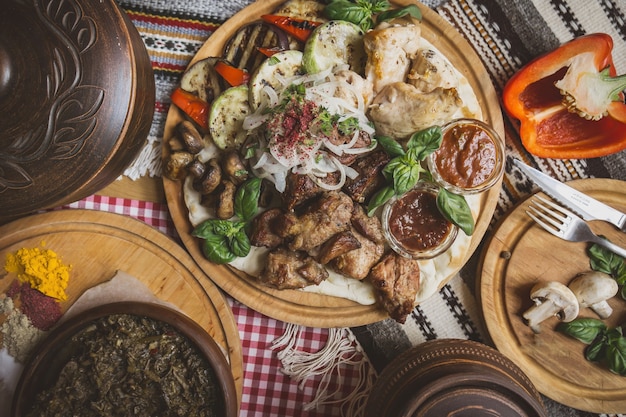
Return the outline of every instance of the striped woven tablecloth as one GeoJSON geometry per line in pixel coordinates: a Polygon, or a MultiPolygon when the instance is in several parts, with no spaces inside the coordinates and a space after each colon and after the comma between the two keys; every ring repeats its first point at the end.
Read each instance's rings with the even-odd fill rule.
{"type": "MultiPolygon", "coordinates": [[[[487,342],[488,338],[480,314],[474,291],[477,258],[479,250],[466,267],[437,294],[417,307],[403,326],[391,320],[357,328],[335,330],[292,327],[261,315],[230,299],[238,323],[244,351],[244,391],[241,416],[325,416],[356,415],[346,407],[355,391],[363,393],[376,376],[392,358],[414,345],[436,338],[459,338],[487,342]],[[327,346],[329,338],[344,340],[344,344],[334,342],[345,359],[338,369],[328,371],[323,354],[310,355],[327,346]],[[318,392],[333,393],[336,389],[338,393],[334,399],[311,404],[318,392]],[[322,367],[333,375],[325,378],[315,373],[322,367]],[[295,337],[278,339],[286,333],[298,333],[295,337]],[[299,345],[286,346],[295,340],[299,345]],[[301,380],[297,375],[309,375],[301,380]]],[[[626,73],[626,2],[619,0],[588,1],[584,0],[430,0],[425,5],[433,8],[468,40],[483,61],[498,94],[515,71],[532,58],[582,34],[596,32],[608,32],[615,41],[614,60],[619,73],[626,73]]],[[[247,0],[119,0],[120,4],[127,12],[142,36],[152,59],[157,88],[156,109],[148,144],[140,157],[125,174],[132,178],[160,175],[159,148],[169,104],[169,96],[189,61],[198,49],[226,19],[251,2],[247,0]]],[[[604,158],[589,160],[552,160],[535,158],[525,152],[517,135],[515,122],[505,118],[507,155],[521,159],[564,181],[593,177],[626,179],[626,156],[624,152],[604,158]]],[[[121,212],[141,219],[170,234],[175,234],[165,207],[118,199],[91,197],[72,205],[121,212]]],[[[513,169],[509,160],[494,222],[534,190],[534,185],[513,169]]],[[[546,405],[553,416],[585,416],[590,414],[568,408],[545,398],[546,405]]]]}

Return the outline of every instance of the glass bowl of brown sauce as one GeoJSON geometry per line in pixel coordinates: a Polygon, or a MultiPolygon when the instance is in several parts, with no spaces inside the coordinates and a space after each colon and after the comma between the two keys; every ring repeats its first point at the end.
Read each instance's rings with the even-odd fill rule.
{"type": "Polygon", "coordinates": [[[430,259],[446,251],[453,243],[458,233],[458,227],[445,218],[438,208],[436,200],[440,189],[439,185],[429,182],[418,182],[415,187],[403,195],[394,197],[387,202],[384,206],[381,219],[385,236],[391,248],[400,255],[413,259],[430,259]]]}
{"type": "Polygon", "coordinates": [[[442,142],[439,148],[427,157],[427,163],[434,181],[451,192],[462,195],[475,194],[488,190],[500,180],[504,171],[505,149],[504,142],[498,133],[489,125],[479,120],[463,118],[451,121],[442,127],[442,142]]]}

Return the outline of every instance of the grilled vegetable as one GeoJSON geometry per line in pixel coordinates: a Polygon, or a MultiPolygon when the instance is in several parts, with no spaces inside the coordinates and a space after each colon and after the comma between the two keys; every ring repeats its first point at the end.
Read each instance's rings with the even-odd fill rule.
{"type": "Polygon", "coordinates": [[[262,21],[258,21],[241,27],[226,43],[224,49],[224,59],[231,63],[233,66],[250,71],[259,66],[266,56],[262,51],[265,49],[285,50],[289,49],[289,40],[286,34],[271,24],[262,21]]]}
{"type": "Polygon", "coordinates": [[[267,99],[267,94],[263,92],[263,87],[268,86],[275,89],[282,85],[280,80],[292,77],[300,73],[302,64],[302,52],[294,50],[280,52],[265,60],[256,70],[251,77],[249,85],[249,89],[250,107],[254,110],[260,107],[267,99]]]}
{"type": "Polygon", "coordinates": [[[193,154],[199,153],[204,147],[204,142],[202,137],[198,131],[193,124],[189,121],[185,120],[180,123],[176,126],[176,130],[180,139],[182,140],[185,146],[186,150],[193,154]]]}
{"type": "Polygon", "coordinates": [[[223,61],[218,61],[215,65],[215,69],[218,74],[231,86],[238,86],[247,83],[250,77],[248,71],[244,69],[240,69],[233,66],[225,61],[221,60],[223,61]]]}
{"type": "Polygon", "coordinates": [[[203,100],[191,93],[179,87],[172,92],[171,99],[172,103],[175,105],[203,129],[207,129],[207,120],[209,113],[209,103],[203,100]]]}
{"type": "Polygon", "coordinates": [[[212,104],[208,123],[209,131],[214,142],[220,149],[228,149],[237,148],[244,142],[247,134],[242,125],[244,119],[250,112],[250,108],[248,98],[249,90],[247,85],[241,85],[236,87],[232,87],[223,92],[212,104]]]}
{"type": "Polygon", "coordinates": [[[300,18],[277,15],[262,15],[261,18],[265,21],[272,24],[301,42],[305,42],[316,27],[320,25],[320,22],[302,19],[300,18]]]}
{"type": "Polygon", "coordinates": [[[363,44],[363,31],[355,24],[345,21],[330,21],[319,26],[315,29],[305,44],[304,53],[302,63],[305,72],[310,73],[315,73],[341,65],[346,63],[350,65],[350,69],[356,73],[363,74],[367,57],[363,44]]]}
{"type": "Polygon", "coordinates": [[[208,57],[193,64],[183,73],[180,85],[182,89],[195,95],[205,102],[210,103],[226,88],[223,80],[215,70],[214,65],[222,58],[214,57],[208,57]]]}
{"type": "Polygon", "coordinates": [[[626,76],[612,78],[616,73],[612,57],[613,40],[609,35],[599,33],[580,37],[564,44],[555,50],[532,61],[515,74],[506,85],[503,94],[503,101],[508,114],[521,121],[520,134],[522,143],[529,152],[539,157],[554,158],[591,158],[603,156],[626,149],[626,106],[622,90],[626,85],[626,76]]]}

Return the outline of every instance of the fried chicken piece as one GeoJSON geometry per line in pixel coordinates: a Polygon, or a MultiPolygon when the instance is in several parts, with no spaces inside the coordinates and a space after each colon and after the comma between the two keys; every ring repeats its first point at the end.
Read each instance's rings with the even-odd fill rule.
{"type": "Polygon", "coordinates": [[[407,82],[415,86],[418,90],[426,93],[432,91],[438,87],[446,89],[457,88],[459,84],[457,76],[454,69],[448,61],[441,55],[431,49],[425,48],[418,51],[417,55],[413,61],[407,77],[407,82]]]}
{"type": "Polygon", "coordinates": [[[251,223],[250,243],[255,246],[266,247],[271,249],[277,247],[283,243],[283,239],[274,232],[274,226],[273,224],[279,216],[282,216],[283,211],[279,208],[274,208],[265,211],[256,216],[251,223]]]}
{"type": "Polygon", "coordinates": [[[418,261],[403,257],[392,251],[385,255],[381,261],[373,267],[369,275],[369,278],[377,292],[379,302],[385,309],[393,319],[400,323],[404,323],[415,306],[415,300],[417,292],[419,288],[420,272],[418,261]]]}
{"type": "Polygon", "coordinates": [[[366,78],[373,83],[373,91],[378,94],[385,86],[391,83],[404,81],[409,70],[411,61],[416,55],[420,45],[421,29],[419,22],[414,22],[410,20],[397,19],[391,22],[383,22],[365,34],[363,39],[365,50],[368,56],[365,70],[366,78]]]}
{"type": "Polygon", "coordinates": [[[361,243],[351,231],[344,231],[335,235],[325,242],[321,247],[317,258],[320,263],[325,265],[337,257],[353,250],[361,248],[361,243]]]}
{"type": "Polygon", "coordinates": [[[349,229],[354,204],[351,198],[343,192],[332,191],[325,193],[311,204],[307,210],[301,215],[292,212],[286,213],[275,221],[276,233],[286,240],[289,249],[294,250],[310,251],[319,246],[338,233],[349,229]]]}
{"type": "Polygon", "coordinates": [[[407,138],[413,133],[435,125],[443,124],[447,120],[461,107],[462,101],[456,88],[447,89],[438,87],[427,93],[422,92],[412,85],[402,82],[397,82],[388,85],[376,96],[369,110],[369,117],[374,123],[378,134],[402,139],[407,138]]]}
{"type": "Polygon", "coordinates": [[[258,278],[262,284],[279,289],[296,289],[305,287],[311,285],[317,285],[328,277],[328,272],[325,267],[303,252],[291,251],[284,247],[280,247],[269,252],[265,266],[258,278]]]}

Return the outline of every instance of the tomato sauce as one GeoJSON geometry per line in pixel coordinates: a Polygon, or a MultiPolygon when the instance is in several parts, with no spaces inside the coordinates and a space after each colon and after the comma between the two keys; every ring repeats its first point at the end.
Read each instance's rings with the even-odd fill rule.
{"type": "Polygon", "coordinates": [[[439,175],[447,182],[462,188],[473,188],[479,186],[488,180],[496,168],[498,156],[494,139],[491,135],[479,126],[474,124],[465,124],[454,126],[445,131],[440,148],[436,152],[436,165],[439,175]]]}
{"type": "Polygon", "coordinates": [[[440,245],[451,231],[452,224],[444,218],[437,207],[435,195],[429,192],[418,190],[412,190],[406,194],[394,204],[389,216],[389,230],[399,244],[409,251],[423,251],[440,245]]]}

